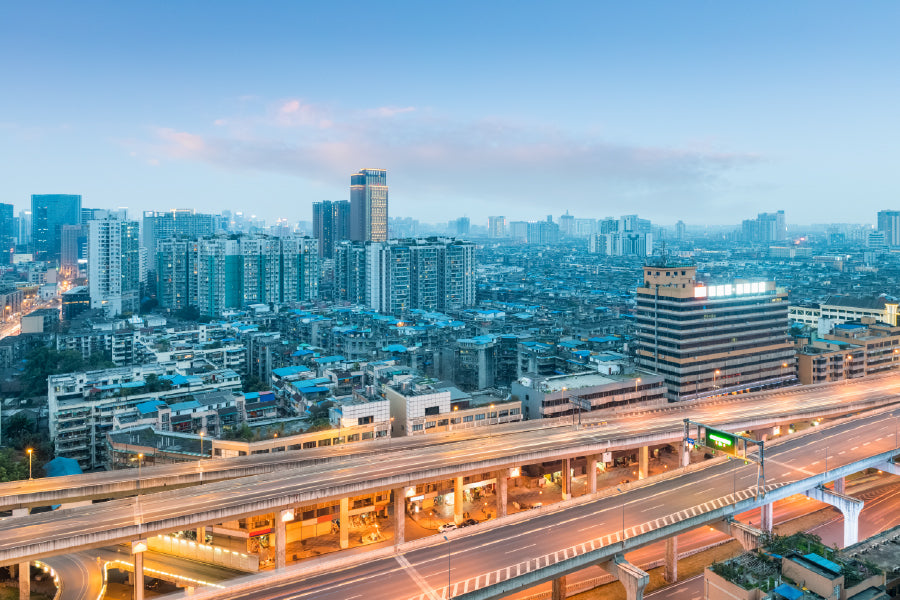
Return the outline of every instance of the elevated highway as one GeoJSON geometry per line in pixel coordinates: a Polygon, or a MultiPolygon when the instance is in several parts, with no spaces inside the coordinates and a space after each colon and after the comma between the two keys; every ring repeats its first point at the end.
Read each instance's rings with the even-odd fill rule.
{"type": "MultiPolygon", "coordinates": [[[[338,500],[375,491],[404,489],[413,485],[577,456],[595,455],[614,449],[638,447],[681,440],[682,432],[680,415],[634,416],[618,424],[626,433],[611,432],[609,426],[578,429],[560,428],[501,436],[485,444],[483,440],[421,447],[417,450],[350,458],[306,467],[112,501],[60,511],[11,518],[0,522],[0,566],[47,556],[141,539],[157,534],[209,525],[331,500],[338,500]]],[[[721,407],[704,417],[710,422],[731,423],[732,428],[740,430],[786,422],[805,414],[809,406],[796,406],[787,414],[774,412],[786,410],[778,395],[771,395],[772,406],[742,407],[742,414],[735,416],[733,408],[721,407]]],[[[883,392],[884,381],[872,384],[880,400],[894,400],[883,392]]],[[[861,406],[876,400],[845,398],[845,406],[861,406]]],[[[824,402],[815,411],[839,410],[834,405],[824,402]]],[[[853,393],[861,394],[859,385],[853,393]]]]}
{"type": "MultiPolygon", "coordinates": [[[[755,508],[765,509],[772,502],[798,493],[817,495],[852,512],[848,506],[841,504],[840,494],[824,489],[824,484],[869,467],[898,472],[893,459],[899,452],[896,439],[900,410],[893,409],[849,419],[787,438],[767,450],[765,496],[756,497],[756,467],[738,460],[720,461],[680,475],[645,480],[620,491],[608,491],[485,523],[472,528],[446,534],[447,541],[435,537],[368,553],[296,565],[269,575],[256,576],[232,583],[226,590],[202,591],[191,596],[195,600],[299,600],[308,598],[339,600],[364,597],[371,600],[424,599],[493,600],[524,588],[556,579],[593,564],[604,564],[627,581],[620,557],[626,552],[707,524],[725,528],[746,541],[760,533],[754,528],[731,521],[732,516],[755,508]]],[[[848,511],[846,521],[854,518],[848,511]]]]}
{"type": "MultiPolygon", "coordinates": [[[[583,429],[575,429],[567,418],[550,422],[536,421],[501,427],[492,436],[491,446],[500,448],[509,460],[492,462],[490,468],[507,464],[515,466],[538,460],[551,460],[609,450],[621,450],[680,440],[681,422],[686,416],[735,431],[757,429],[799,421],[831,417],[900,403],[900,375],[892,373],[871,378],[688,402],[616,416],[587,414],[583,429]],[[538,457],[526,456],[515,449],[534,447],[534,441],[543,439],[554,440],[538,457]]],[[[300,469],[314,477],[372,460],[409,463],[412,472],[421,457],[427,461],[431,455],[464,456],[470,453],[482,454],[484,432],[469,431],[353,444],[344,446],[217,459],[143,468],[139,480],[134,469],[14,482],[0,484],[0,511],[49,505],[121,498],[180,488],[300,469]]]]}

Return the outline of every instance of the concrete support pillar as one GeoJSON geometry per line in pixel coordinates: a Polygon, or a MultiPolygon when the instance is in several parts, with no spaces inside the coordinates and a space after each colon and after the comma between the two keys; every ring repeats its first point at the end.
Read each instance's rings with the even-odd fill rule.
{"type": "Polygon", "coordinates": [[[683,440],[682,445],[682,449],[680,459],[680,467],[687,467],[690,463],[690,454],[691,448],[690,444],[683,440]]]}
{"type": "Polygon", "coordinates": [[[463,517],[464,507],[464,477],[456,477],[454,485],[454,523],[457,525],[461,524],[464,519],[463,517]]]}
{"type": "Polygon", "coordinates": [[[844,518],[844,540],[843,547],[852,545],[858,543],[858,518],[864,504],[863,501],[835,492],[819,487],[807,491],[806,495],[813,499],[829,504],[840,510],[844,518]]]}
{"type": "Polygon", "coordinates": [[[773,504],[771,502],[760,507],[760,526],[761,530],[767,533],[772,533],[774,524],[773,517],[773,504]]]}
{"type": "Polygon", "coordinates": [[[760,540],[765,532],[750,525],[729,518],[716,523],[711,523],[712,527],[732,537],[740,543],[746,552],[757,549],[760,545],[760,540]]]}
{"type": "Polygon", "coordinates": [[[671,584],[677,582],[678,545],[677,540],[677,536],[673,536],[666,539],[665,560],[665,569],[664,578],[666,582],[671,584]]]}
{"type": "Polygon", "coordinates": [[[646,479],[649,475],[649,446],[644,446],[639,448],[638,473],[638,480],[646,479]]]}
{"type": "Polygon", "coordinates": [[[841,494],[846,494],[846,488],[845,477],[840,478],[835,480],[834,483],[834,492],[841,494]]]}
{"type": "Polygon", "coordinates": [[[31,581],[30,562],[19,563],[18,571],[19,600],[29,600],[30,596],[30,585],[31,581]]]}
{"type": "Polygon", "coordinates": [[[561,460],[561,473],[562,495],[562,500],[569,500],[572,496],[571,462],[570,458],[566,458],[561,460]]]}
{"type": "Polygon", "coordinates": [[[196,538],[198,543],[202,544],[206,544],[206,529],[205,525],[200,527],[197,527],[196,532],[196,538]]]}
{"type": "Polygon", "coordinates": [[[9,574],[11,579],[16,579],[18,576],[18,564],[12,564],[8,566],[9,574]]]}
{"type": "Polygon", "coordinates": [[[567,594],[566,589],[566,576],[562,576],[552,580],[551,600],[565,600],[567,594]]]}
{"type": "Polygon", "coordinates": [[[405,542],[406,503],[406,487],[402,487],[393,489],[394,499],[394,538],[395,544],[401,544],[405,542]]]}
{"type": "Polygon", "coordinates": [[[349,547],[349,498],[344,497],[340,501],[340,514],[339,518],[340,522],[340,548],[345,549],[349,547]]]}
{"type": "MultiPolygon", "coordinates": [[[[19,591],[19,600],[29,600],[30,596],[30,562],[19,563],[17,570],[18,571],[19,591]]],[[[12,517],[21,517],[29,515],[30,508],[22,508],[12,509],[12,517]]],[[[10,574],[15,577],[14,569],[10,566],[10,574]]]]}
{"type": "Polygon", "coordinates": [[[283,569],[286,565],[286,545],[287,541],[286,530],[286,522],[294,519],[294,514],[292,510],[283,510],[275,514],[275,565],[276,569],[283,569]]]}
{"type": "Polygon", "coordinates": [[[497,481],[497,518],[507,516],[508,492],[508,478],[509,472],[507,469],[498,470],[496,477],[497,481]]]}
{"type": "Polygon", "coordinates": [[[143,554],[148,548],[147,540],[138,540],[131,543],[132,556],[133,560],[133,600],[143,600],[144,596],[143,554]]]}
{"type": "Polygon", "coordinates": [[[598,460],[596,455],[587,456],[587,494],[595,494],[597,490],[597,468],[598,460]]]}
{"type": "Polygon", "coordinates": [[[627,600],[643,600],[643,594],[646,587],[649,582],[649,574],[635,566],[627,562],[622,555],[616,555],[613,559],[599,566],[612,575],[618,578],[625,588],[627,600]]]}

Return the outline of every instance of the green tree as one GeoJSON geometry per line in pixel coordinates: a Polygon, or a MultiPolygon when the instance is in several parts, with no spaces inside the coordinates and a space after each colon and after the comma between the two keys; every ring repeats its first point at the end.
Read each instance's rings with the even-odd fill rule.
{"type": "Polygon", "coordinates": [[[11,448],[2,448],[0,451],[0,482],[4,482],[22,480],[28,478],[28,471],[27,456],[24,461],[21,456],[17,455],[11,448]]]}
{"type": "Polygon", "coordinates": [[[250,375],[243,379],[242,386],[242,391],[246,393],[266,391],[269,389],[262,380],[254,375],[250,375]]]}
{"type": "Polygon", "coordinates": [[[96,369],[108,368],[116,366],[102,354],[97,353],[92,354],[86,362],[79,352],[70,350],[62,351],[47,347],[39,347],[28,353],[24,370],[21,376],[22,386],[22,395],[27,396],[36,396],[47,395],[47,378],[51,375],[96,369]]]}

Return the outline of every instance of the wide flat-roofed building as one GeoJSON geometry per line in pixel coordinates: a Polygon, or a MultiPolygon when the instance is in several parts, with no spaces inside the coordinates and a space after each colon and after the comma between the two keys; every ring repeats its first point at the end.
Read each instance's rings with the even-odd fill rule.
{"type": "Polygon", "coordinates": [[[641,368],[661,374],[665,378],[669,399],[674,401],[777,384],[794,378],[795,355],[788,335],[787,292],[776,290],[775,281],[738,281],[716,285],[708,285],[696,281],[696,266],[687,263],[662,259],[656,264],[644,265],[642,286],[637,289],[637,364],[641,368]]]}

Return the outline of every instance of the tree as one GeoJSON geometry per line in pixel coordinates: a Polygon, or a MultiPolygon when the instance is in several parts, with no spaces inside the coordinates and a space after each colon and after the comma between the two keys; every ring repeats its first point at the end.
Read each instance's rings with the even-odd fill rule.
{"type": "Polygon", "coordinates": [[[112,367],[116,366],[102,354],[97,353],[92,354],[86,362],[80,353],[72,350],[60,351],[47,347],[38,347],[28,353],[24,371],[21,376],[23,390],[22,394],[26,396],[36,396],[47,395],[47,378],[51,375],[112,367]]]}
{"type": "Polygon", "coordinates": [[[262,380],[254,375],[249,375],[242,381],[242,391],[246,393],[266,391],[269,389],[262,380]]]}
{"type": "Polygon", "coordinates": [[[9,448],[2,448],[0,451],[0,482],[4,482],[22,480],[28,478],[28,468],[27,459],[23,461],[20,456],[17,456],[13,450],[9,448]]]}

